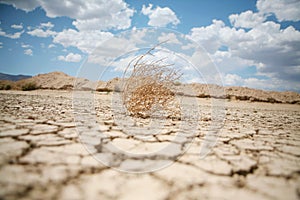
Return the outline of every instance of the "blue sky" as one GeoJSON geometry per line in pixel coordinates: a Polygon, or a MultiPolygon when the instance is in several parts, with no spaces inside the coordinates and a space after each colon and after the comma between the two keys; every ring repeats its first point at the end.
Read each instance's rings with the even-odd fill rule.
{"type": "MultiPolygon", "coordinates": [[[[300,91],[300,10],[299,12],[300,2],[296,0],[232,0],[228,1],[218,0],[201,1],[159,0],[154,1],[118,0],[105,1],[99,0],[51,0],[30,0],[26,1],[12,0],[0,0],[0,72],[12,74],[20,74],[33,75],[55,71],[62,71],[72,76],[76,76],[81,67],[85,65],[87,57],[92,54],[93,50],[108,40],[125,31],[137,30],[146,27],[154,27],[167,28],[182,35],[203,47],[216,68],[209,76],[217,71],[224,85],[236,85],[271,90],[287,90],[300,91]]],[[[117,46],[127,51],[139,47],[138,42],[133,39],[129,40],[136,45],[129,44],[125,47],[117,46]]],[[[110,69],[111,73],[107,78],[120,74],[118,70],[110,69]]],[[[108,56],[119,56],[115,52],[108,56]]],[[[136,38],[138,30],[132,36],[136,38]]],[[[191,54],[189,59],[196,59],[191,54]]],[[[116,50],[109,48],[108,52],[116,50]]],[[[168,37],[172,36],[170,31],[168,37]]]]}

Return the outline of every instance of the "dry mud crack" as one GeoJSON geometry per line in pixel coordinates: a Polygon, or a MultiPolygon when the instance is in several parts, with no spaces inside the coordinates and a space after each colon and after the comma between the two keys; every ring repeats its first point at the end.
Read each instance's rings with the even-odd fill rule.
{"type": "MultiPolygon", "coordinates": [[[[176,125],[176,121],[170,122],[169,127],[175,127],[159,135],[151,136],[146,139],[137,134],[128,135],[108,113],[110,94],[96,94],[98,101],[95,114],[103,122],[96,126],[86,123],[75,126],[72,104],[72,93],[64,91],[35,91],[31,92],[13,91],[2,91],[0,97],[0,199],[300,199],[300,105],[257,103],[230,101],[226,101],[226,117],[224,125],[219,133],[218,140],[211,152],[203,159],[199,158],[200,145],[203,139],[210,116],[203,116],[190,147],[185,154],[168,167],[149,173],[136,174],[121,172],[106,166],[95,160],[91,153],[110,154],[110,149],[104,148],[101,144],[109,141],[119,146],[133,150],[140,149],[141,145],[146,143],[147,149],[155,149],[171,141],[170,137],[176,133],[176,125]],[[89,153],[78,137],[77,131],[91,133],[84,138],[94,148],[94,152],[89,153]],[[103,132],[105,137],[96,135],[103,132]]],[[[157,161],[172,158],[186,143],[181,141],[175,144],[173,154],[167,154],[150,157],[138,162],[157,161]]],[[[209,113],[209,99],[198,99],[203,113],[209,113]]],[[[124,166],[133,160],[119,159],[110,161],[116,166],[124,166]]],[[[143,126],[143,121],[138,124],[128,124],[128,126],[143,126]]]]}

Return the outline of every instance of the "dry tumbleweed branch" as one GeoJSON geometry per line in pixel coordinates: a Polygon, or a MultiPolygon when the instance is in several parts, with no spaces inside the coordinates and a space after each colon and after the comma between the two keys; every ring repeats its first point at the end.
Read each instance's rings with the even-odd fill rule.
{"type": "Polygon", "coordinates": [[[148,51],[144,54],[133,59],[128,65],[124,73],[125,75],[129,67],[133,67],[132,71],[129,77],[125,82],[123,92],[123,103],[131,115],[136,117],[140,117],[144,118],[157,115],[161,116],[170,117],[176,117],[180,116],[180,108],[178,102],[176,101],[175,94],[172,90],[175,81],[179,80],[182,74],[181,74],[176,70],[170,68],[174,64],[168,64],[164,63],[165,59],[158,59],[150,60],[145,57],[154,57],[151,53],[158,45],[148,51]]]}

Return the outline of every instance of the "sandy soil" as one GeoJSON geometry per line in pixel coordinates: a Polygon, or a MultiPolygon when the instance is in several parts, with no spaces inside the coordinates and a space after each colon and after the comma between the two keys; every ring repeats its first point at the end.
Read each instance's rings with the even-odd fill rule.
{"type": "Polygon", "coordinates": [[[118,93],[113,94],[84,92],[74,97],[71,92],[61,91],[36,90],[31,92],[13,91],[0,91],[0,199],[300,199],[300,105],[237,101],[204,99],[183,99],[186,117],[180,119],[152,119],[132,119],[125,115],[125,111],[118,107],[118,93]],[[203,143],[210,147],[207,155],[200,159],[203,143]],[[94,96],[93,102],[85,98],[94,96]],[[146,171],[152,172],[140,173],[146,171]]]}

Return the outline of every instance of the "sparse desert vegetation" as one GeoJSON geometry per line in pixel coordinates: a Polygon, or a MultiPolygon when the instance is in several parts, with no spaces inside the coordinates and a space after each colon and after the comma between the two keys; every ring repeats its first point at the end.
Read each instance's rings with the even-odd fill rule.
{"type": "Polygon", "coordinates": [[[39,89],[39,88],[36,83],[32,82],[27,82],[29,83],[23,83],[25,84],[21,86],[22,90],[25,91],[29,91],[39,89]]]}
{"type": "Polygon", "coordinates": [[[10,84],[6,84],[4,85],[0,85],[0,90],[10,90],[12,88],[10,84]]]}
{"type": "Polygon", "coordinates": [[[152,48],[144,54],[137,57],[132,60],[128,65],[124,73],[125,74],[132,67],[132,71],[129,77],[124,81],[123,92],[122,94],[123,98],[123,102],[125,106],[131,115],[135,116],[144,117],[149,117],[157,112],[165,111],[169,117],[176,113],[180,113],[178,103],[175,98],[174,83],[178,81],[181,75],[179,71],[171,68],[172,64],[164,63],[164,59],[160,59],[144,60],[145,57],[151,54],[151,51],[156,48],[152,48]]]}

